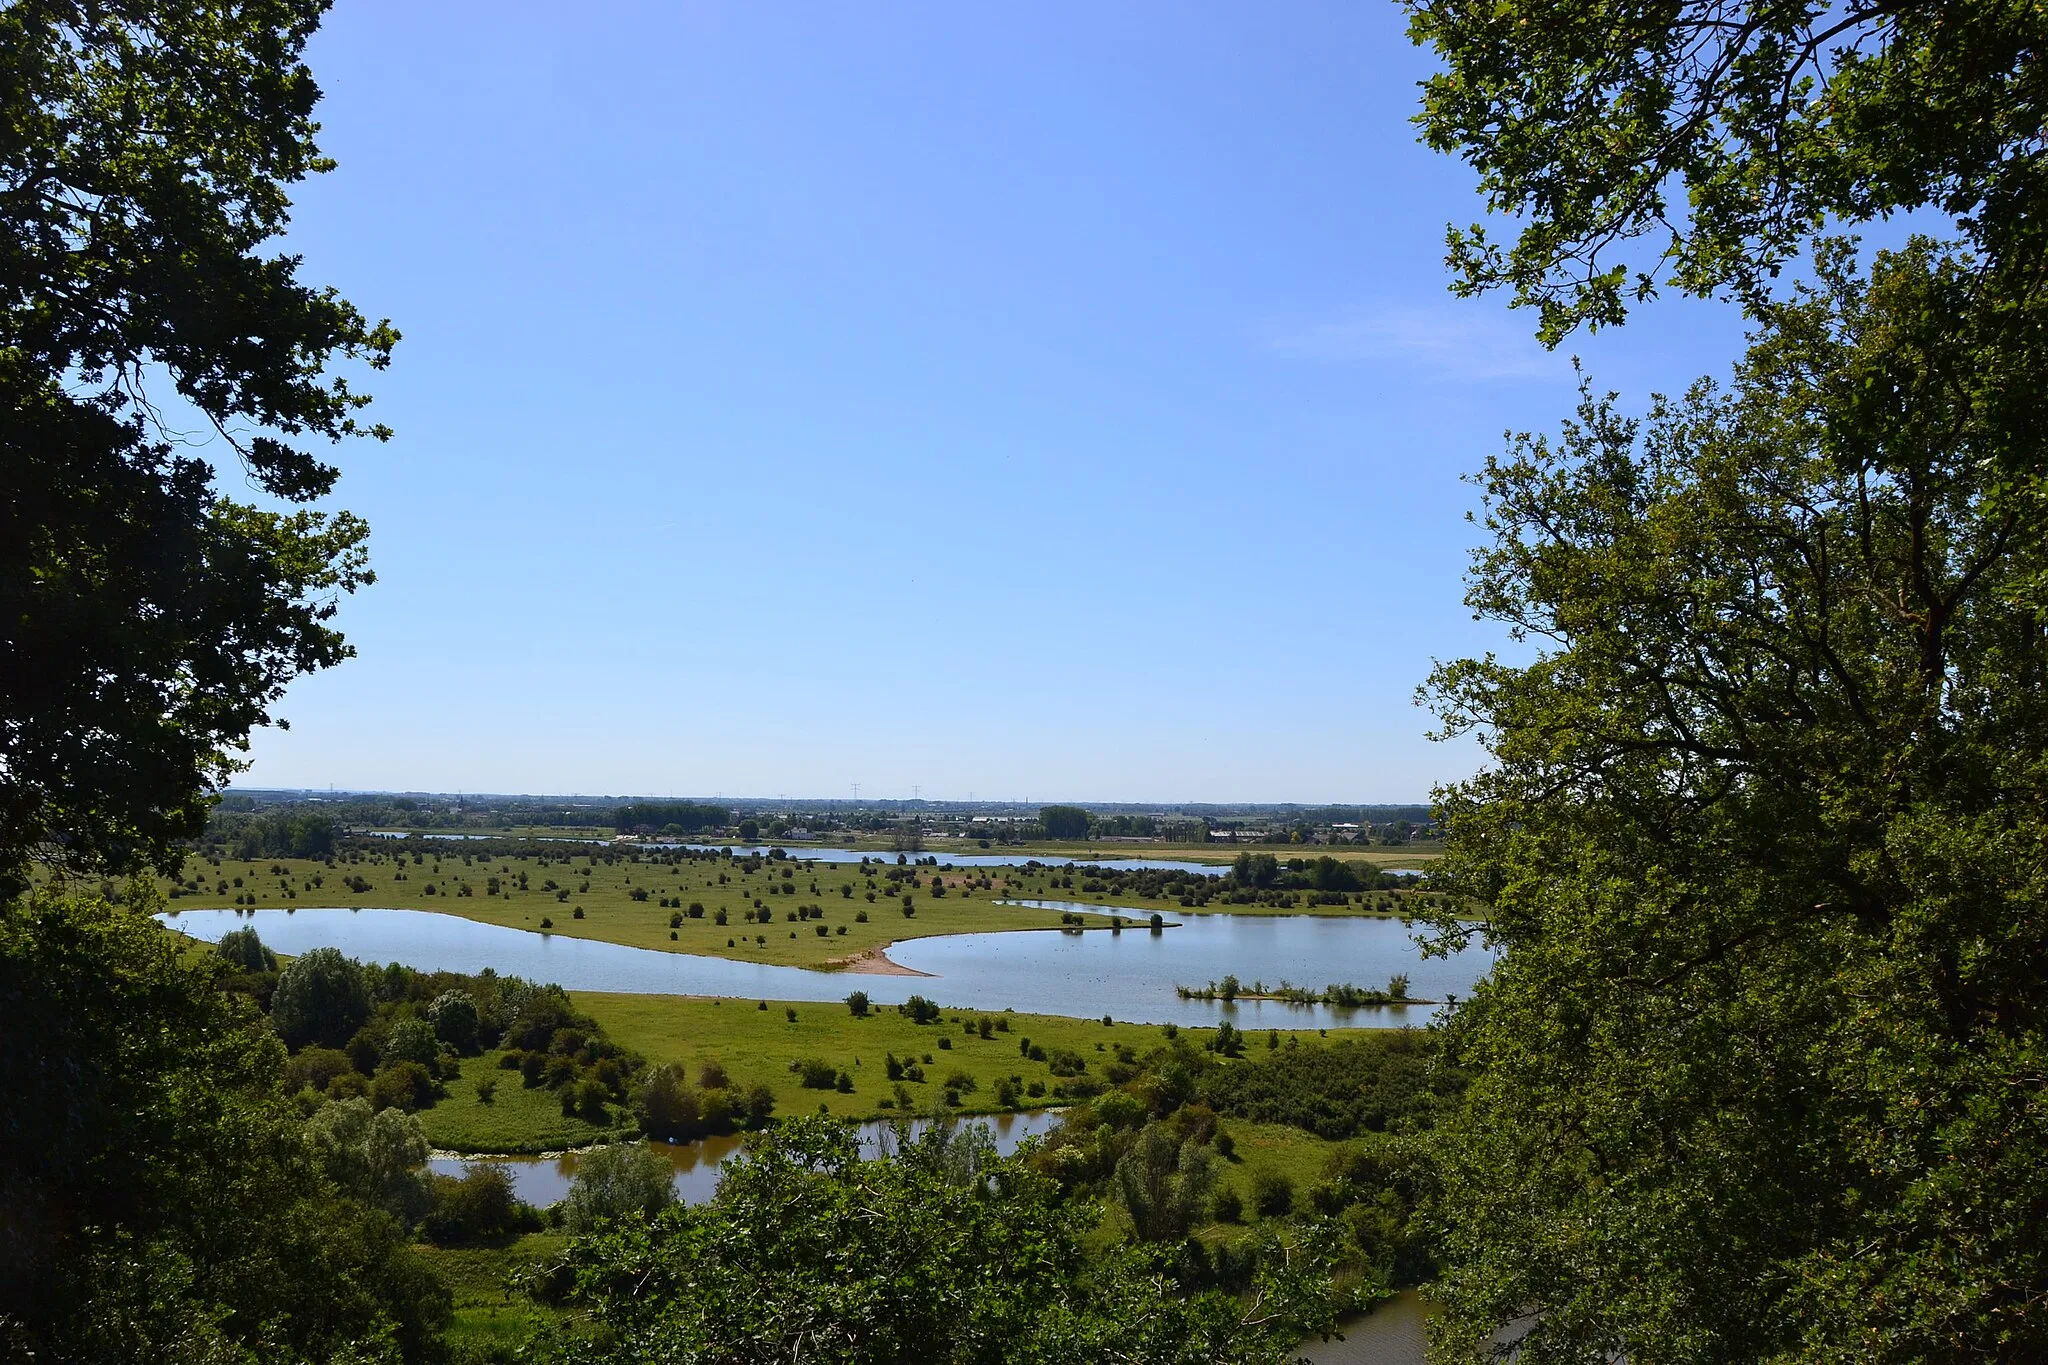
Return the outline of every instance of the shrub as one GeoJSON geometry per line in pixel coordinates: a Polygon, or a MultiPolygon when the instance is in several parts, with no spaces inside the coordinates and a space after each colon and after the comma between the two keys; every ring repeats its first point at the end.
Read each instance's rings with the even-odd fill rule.
{"type": "Polygon", "coordinates": [[[290,1059],[286,1067],[286,1079],[293,1090],[308,1088],[324,1092],[335,1078],[353,1071],[352,1063],[346,1053],[336,1049],[317,1047],[308,1047],[290,1059]]]}
{"type": "Polygon", "coordinates": [[[495,1077],[486,1077],[479,1080],[475,1087],[475,1092],[478,1102],[485,1105],[490,1105],[494,1103],[495,1092],[497,1081],[495,1077]]]}
{"type": "Polygon", "coordinates": [[[790,1070],[798,1075],[803,1088],[833,1089],[837,1079],[836,1069],[829,1062],[815,1058],[800,1058],[790,1063],[790,1070]]]}
{"type": "Polygon", "coordinates": [[[1215,1221],[1227,1223],[1238,1223],[1242,1221],[1244,1208],[1242,1196],[1232,1187],[1226,1186],[1217,1192],[1211,1208],[1215,1221]]]}
{"type": "Polygon", "coordinates": [[[563,1114],[580,1118],[594,1125],[604,1125],[610,1120],[608,1105],[609,1093],[605,1085],[594,1077],[586,1077],[573,1085],[564,1087],[561,1093],[563,1114]]]}
{"type": "Polygon", "coordinates": [[[377,1073],[370,1086],[370,1097],[376,1109],[392,1107],[410,1112],[430,1105],[435,1097],[435,1085],[432,1077],[425,1067],[416,1062],[401,1060],[390,1064],[377,1073]]]}
{"type": "Polygon", "coordinates": [[[865,1017],[869,1014],[870,998],[865,991],[857,990],[849,994],[845,1001],[851,1014],[855,1017],[865,1017]]]}
{"type": "Polygon", "coordinates": [[[273,972],[277,970],[277,961],[274,953],[263,945],[254,927],[243,927],[226,933],[215,945],[214,952],[218,957],[244,972],[273,972]]]}
{"type": "Polygon", "coordinates": [[[635,1107],[643,1130],[647,1135],[672,1141],[684,1141],[698,1136],[702,1130],[701,1104],[698,1094],[689,1086],[681,1066],[663,1063],[649,1071],[641,1084],[635,1107]]]}
{"type": "Polygon", "coordinates": [[[392,1027],[383,1050],[386,1061],[409,1061],[431,1069],[439,1055],[439,1044],[434,1027],[426,1021],[418,1018],[402,1019],[392,1027]]]}
{"type": "Polygon", "coordinates": [[[1252,1205],[1261,1217],[1274,1217],[1287,1215],[1293,1211],[1295,1196],[1294,1185],[1289,1178],[1279,1173],[1263,1171],[1254,1175],[1252,1187],[1252,1205]]]}
{"type": "Polygon", "coordinates": [[[699,1069],[698,1078],[698,1085],[707,1090],[730,1088],[732,1082],[723,1064],[712,1058],[702,1063],[699,1069]]]}
{"type": "Polygon", "coordinates": [[[587,1233],[604,1220],[638,1214],[650,1216],[674,1202],[674,1169],[666,1159],[639,1143],[602,1146],[583,1155],[562,1208],[562,1226],[571,1233],[587,1233]]]}
{"type": "Polygon", "coordinates": [[[462,1052],[468,1052],[474,1048],[480,1020],[473,997],[467,991],[451,990],[439,995],[428,1008],[428,1015],[437,1038],[462,1052]]]}
{"type": "Polygon", "coordinates": [[[921,1025],[937,1022],[941,1015],[940,1007],[933,1001],[920,995],[912,995],[908,1000],[898,1007],[899,1013],[910,1017],[914,1023],[921,1025]]]}
{"type": "Polygon", "coordinates": [[[503,1165],[486,1163],[470,1166],[462,1177],[434,1176],[431,1181],[433,1206],[421,1225],[427,1239],[441,1246],[502,1239],[540,1225],[534,1210],[516,1200],[510,1171],[503,1165]]]}

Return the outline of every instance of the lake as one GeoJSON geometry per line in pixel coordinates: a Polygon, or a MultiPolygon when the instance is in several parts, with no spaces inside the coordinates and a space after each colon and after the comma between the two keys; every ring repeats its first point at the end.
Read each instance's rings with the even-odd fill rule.
{"type": "MultiPolygon", "coordinates": [[[[434,1156],[429,1168],[443,1175],[460,1176],[472,1165],[497,1164],[509,1169],[517,1197],[541,1208],[565,1198],[580,1159],[574,1151],[555,1156],[491,1157],[434,1156]]],[[[651,1142],[645,1145],[671,1162],[678,1199],[693,1205],[708,1201],[716,1190],[721,1165],[745,1146],[747,1135],[737,1134],[678,1144],[651,1142]]],[[[990,1129],[998,1155],[1012,1155],[1025,1138],[1048,1134],[1059,1122],[1059,1110],[1043,1110],[961,1119],[961,1127],[980,1125],[990,1129]]],[[[858,1124],[858,1137],[865,1154],[877,1155],[893,1150],[894,1130],[890,1123],[878,1121],[858,1124]]],[[[921,1132],[931,1121],[922,1119],[911,1121],[912,1132],[921,1132]]]]}
{"type": "Polygon", "coordinates": [[[1226,1018],[1243,1028],[1390,1027],[1427,1022],[1433,1006],[1342,1009],[1265,1001],[1213,1002],[1180,1000],[1173,989],[1235,974],[1244,982],[1384,986],[1395,972],[1409,975],[1411,995],[1430,1000],[1466,995],[1491,963],[1491,953],[1476,947],[1454,957],[1424,959],[1401,922],[1382,918],[1199,916],[1166,930],[1012,931],[939,936],[900,941],[889,957],[929,978],[817,971],[638,948],[497,926],[436,912],[402,909],[276,908],[166,911],[163,922],[209,943],[244,923],[253,926],[270,948],[293,955],[326,945],[365,962],[396,961],[420,970],[497,971],[578,990],[830,1002],[862,989],[879,1005],[899,1004],[918,993],[951,1007],[1212,1027],[1226,1018]]]}

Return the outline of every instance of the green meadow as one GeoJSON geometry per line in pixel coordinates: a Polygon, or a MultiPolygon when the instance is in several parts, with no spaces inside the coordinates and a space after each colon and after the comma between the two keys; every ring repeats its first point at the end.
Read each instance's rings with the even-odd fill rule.
{"type": "Polygon", "coordinates": [[[1225,905],[1187,906],[1171,895],[1147,896],[1058,866],[945,869],[875,861],[866,867],[804,860],[677,858],[633,849],[468,852],[440,840],[429,846],[339,854],[335,860],[190,857],[178,881],[163,882],[170,908],[365,906],[432,910],[514,928],[649,948],[815,968],[839,966],[901,940],[932,935],[1014,930],[1060,930],[1067,914],[1081,914],[1087,929],[1109,928],[1116,916],[1215,914],[1397,915],[1414,911],[1427,893],[1389,890],[1353,893],[1338,905],[1316,905],[1303,895],[1294,906],[1225,905]],[[1092,908],[1075,912],[1004,903],[1029,898],[1070,902],[1092,908]]]}
{"type": "MultiPolygon", "coordinates": [[[[1001,898],[1060,895],[1050,874],[1028,877],[1015,869],[940,870],[763,860],[634,861],[631,854],[544,852],[486,856],[453,850],[437,840],[431,850],[396,849],[338,856],[333,865],[309,859],[188,859],[180,884],[165,883],[169,908],[367,906],[431,910],[520,929],[643,947],[813,968],[834,966],[894,942],[922,936],[1005,930],[1057,930],[1064,927],[1061,911],[1000,904],[1001,898]]],[[[1109,928],[1113,912],[1087,917],[1091,928],[1109,928]]]]}
{"type": "MultiPolygon", "coordinates": [[[[740,1087],[766,1085],[775,1095],[777,1116],[824,1113],[854,1121],[943,1111],[971,1116],[1061,1104],[1071,1077],[1102,1084],[1105,1070],[1123,1054],[1144,1055],[1177,1032],[1202,1041],[1211,1031],[1042,1015],[946,1009],[931,1023],[919,1024],[895,1007],[871,1006],[863,1018],[842,1003],[755,1001],[573,991],[574,1005],[597,1021],[611,1039],[656,1063],[678,1063],[693,1078],[714,1062],[740,1087]],[[798,1065],[809,1060],[849,1078],[852,1089],[805,1087],[798,1065]],[[893,1055],[906,1069],[900,1080],[889,1080],[886,1060],[893,1055]],[[1012,1104],[998,1097],[1007,1080],[1016,1095],[1012,1104]]],[[[474,1152],[529,1153],[589,1145],[619,1133],[561,1113],[557,1095],[543,1087],[524,1087],[517,1072],[498,1068],[499,1052],[463,1060],[461,1075],[445,1083],[446,1096],[419,1115],[428,1139],[439,1149],[474,1152]],[[490,1101],[480,1099],[478,1082],[489,1081],[490,1101]]],[[[1273,1044],[1315,1045],[1317,1029],[1252,1033],[1246,1057],[1255,1060],[1273,1044]]],[[[859,977],[848,977],[849,992],[859,989],[859,977]]]]}

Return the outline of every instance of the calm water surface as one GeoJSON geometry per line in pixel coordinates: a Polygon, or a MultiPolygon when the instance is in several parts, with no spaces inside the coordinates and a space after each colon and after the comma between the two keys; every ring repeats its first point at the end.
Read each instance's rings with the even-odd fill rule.
{"type": "Polygon", "coordinates": [[[1435,1011],[1430,1005],[1347,1010],[1246,1001],[1229,1004],[1178,999],[1175,984],[1199,985],[1232,973],[1245,982],[1382,986],[1397,972],[1409,974],[1411,995],[1432,1001],[1467,994],[1492,961],[1486,950],[1473,949],[1451,958],[1423,959],[1408,929],[1396,920],[1206,915],[1164,930],[1019,931],[937,936],[899,942],[889,956],[925,978],[816,971],[645,949],[510,928],[422,910],[275,908],[250,911],[190,910],[163,916],[167,924],[209,942],[242,924],[252,924],[270,947],[292,955],[328,945],[361,960],[473,973],[486,968],[579,990],[826,1002],[863,989],[879,1004],[898,1004],[919,993],[949,1006],[1210,1027],[1227,1018],[1244,1028],[1383,1027],[1424,1023],[1435,1011]]]}
{"type": "MultiPolygon", "coordinates": [[[[565,1198],[578,1166],[578,1154],[571,1152],[552,1157],[435,1157],[429,1167],[437,1173],[460,1177],[471,1165],[496,1164],[509,1168],[518,1198],[541,1208],[565,1198]]],[[[650,1149],[668,1158],[675,1170],[674,1183],[680,1201],[690,1204],[707,1202],[716,1191],[722,1164],[745,1145],[745,1135],[729,1135],[680,1144],[649,1142],[650,1149]]],[[[962,1126],[986,1126],[991,1132],[999,1155],[1011,1155],[1025,1138],[1048,1134],[1058,1123],[1059,1110],[1032,1111],[965,1119],[962,1126]]],[[[859,1140],[865,1153],[879,1154],[893,1149],[894,1127],[883,1121],[858,1125],[859,1140]]],[[[916,1120],[910,1125],[915,1133],[923,1130],[929,1120],[916,1120]]]]}
{"type": "Polygon", "coordinates": [[[1379,1305],[1370,1314],[1348,1319],[1339,1326],[1345,1340],[1324,1342],[1312,1340],[1301,1345],[1301,1354],[1316,1365],[1425,1365],[1425,1330],[1429,1312],[1417,1293],[1405,1290],[1379,1305]]]}

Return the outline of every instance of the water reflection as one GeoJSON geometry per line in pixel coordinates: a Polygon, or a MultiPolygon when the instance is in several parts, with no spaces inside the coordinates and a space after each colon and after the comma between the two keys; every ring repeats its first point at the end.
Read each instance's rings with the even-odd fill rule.
{"type": "MultiPolygon", "coordinates": [[[[438,1174],[459,1176],[471,1166],[486,1163],[503,1165],[510,1171],[517,1197],[541,1208],[565,1198],[579,1163],[578,1153],[570,1152],[548,1157],[435,1157],[428,1164],[438,1174]]],[[[715,1192],[723,1163],[746,1145],[745,1135],[727,1135],[679,1144],[649,1141],[648,1148],[668,1158],[675,1172],[674,1184],[679,1200],[690,1205],[708,1201],[715,1192]]],[[[1011,1155],[1026,1138],[1047,1134],[1058,1123],[1058,1110],[981,1116],[961,1121],[989,1127],[999,1155],[1011,1155]]],[[[890,1151],[894,1136],[893,1124],[877,1121],[857,1126],[863,1152],[873,1155],[890,1151]]],[[[912,1133],[921,1133],[931,1120],[913,1120],[912,1133]]]]}
{"type": "Polygon", "coordinates": [[[921,993],[949,1007],[1213,1027],[1225,1018],[1246,1029],[1385,1027],[1426,1022],[1432,1006],[1347,1009],[1240,1000],[1234,1004],[1177,998],[1176,984],[1200,985],[1232,973],[1245,982],[1382,986],[1397,972],[1410,978],[1410,994],[1423,1001],[1466,995],[1492,959],[1479,947],[1448,958],[1423,958],[1406,926],[1380,918],[1200,916],[1168,931],[1015,931],[936,936],[899,942],[888,950],[891,958],[927,978],[828,972],[653,950],[493,925],[438,912],[394,909],[274,909],[165,912],[165,923],[208,942],[248,922],[274,950],[293,954],[328,945],[360,960],[472,973],[488,968],[577,990],[832,1002],[859,988],[885,1006],[921,993]]]}

